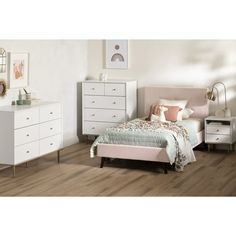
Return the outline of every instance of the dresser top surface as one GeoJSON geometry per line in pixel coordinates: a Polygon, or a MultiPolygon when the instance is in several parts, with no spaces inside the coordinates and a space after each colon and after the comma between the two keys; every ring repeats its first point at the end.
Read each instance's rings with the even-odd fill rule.
{"type": "Polygon", "coordinates": [[[50,105],[59,103],[60,102],[43,101],[45,102],[40,102],[36,104],[28,105],[14,105],[4,106],[0,106],[0,112],[12,112],[19,111],[32,108],[46,105],[50,105]]]}
{"type": "Polygon", "coordinates": [[[103,81],[95,80],[96,79],[92,80],[86,80],[82,82],[85,83],[125,83],[134,82],[138,82],[135,80],[122,80],[114,79],[103,81]]]}

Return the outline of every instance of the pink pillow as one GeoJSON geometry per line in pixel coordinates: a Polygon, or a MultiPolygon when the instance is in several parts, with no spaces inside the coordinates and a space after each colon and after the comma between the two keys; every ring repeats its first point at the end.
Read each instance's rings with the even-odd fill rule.
{"type": "Polygon", "coordinates": [[[183,109],[178,106],[168,106],[162,105],[167,108],[168,108],[168,110],[164,112],[166,120],[168,121],[172,121],[173,122],[177,121],[178,112],[182,110],[183,109]]]}
{"type": "MultiPolygon", "coordinates": [[[[183,109],[178,106],[169,106],[161,105],[163,106],[167,108],[168,108],[168,110],[164,112],[166,120],[169,121],[177,121],[178,112],[182,110],[183,109]]],[[[145,119],[149,121],[151,120],[151,116],[152,114],[156,115],[160,115],[160,111],[159,106],[158,104],[154,104],[150,106],[150,109],[148,118],[145,119]]]]}

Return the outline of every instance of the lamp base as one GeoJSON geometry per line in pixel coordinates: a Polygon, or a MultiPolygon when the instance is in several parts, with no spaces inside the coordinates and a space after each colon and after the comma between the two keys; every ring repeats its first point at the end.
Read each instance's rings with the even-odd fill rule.
{"type": "Polygon", "coordinates": [[[220,109],[216,110],[215,115],[217,117],[231,117],[231,110],[228,108],[224,108],[226,109],[220,109]]]}

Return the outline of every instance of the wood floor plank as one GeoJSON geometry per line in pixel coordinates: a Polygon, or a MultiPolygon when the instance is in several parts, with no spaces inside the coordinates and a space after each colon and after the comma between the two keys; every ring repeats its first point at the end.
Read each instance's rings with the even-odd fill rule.
{"type": "MultiPolygon", "coordinates": [[[[28,168],[23,164],[16,167],[16,178],[12,177],[11,167],[0,171],[0,196],[236,196],[236,156],[234,151],[229,153],[222,151],[213,152],[201,151],[195,151],[197,161],[196,162],[186,166],[184,172],[179,173],[170,169],[166,176],[158,163],[152,163],[139,161],[121,160],[113,160],[106,162],[103,168],[99,168],[100,162],[100,158],[90,158],[89,155],[90,144],[84,143],[80,143],[71,146],[61,151],[61,163],[57,164],[56,153],[53,153],[44,157],[30,162],[28,168]]],[[[4,165],[0,168],[6,168],[4,165]]]]}

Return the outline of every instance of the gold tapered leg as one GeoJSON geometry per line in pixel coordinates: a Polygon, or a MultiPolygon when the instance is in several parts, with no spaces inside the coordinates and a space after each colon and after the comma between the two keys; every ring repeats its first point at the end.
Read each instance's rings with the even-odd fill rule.
{"type": "Polygon", "coordinates": [[[57,153],[57,160],[59,164],[60,162],[60,150],[58,150],[57,153]]]}
{"type": "Polygon", "coordinates": [[[15,177],[16,169],[14,164],[13,167],[13,177],[15,177]]]}
{"type": "Polygon", "coordinates": [[[26,162],[26,168],[28,168],[28,162],[26,162]]]}

